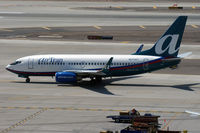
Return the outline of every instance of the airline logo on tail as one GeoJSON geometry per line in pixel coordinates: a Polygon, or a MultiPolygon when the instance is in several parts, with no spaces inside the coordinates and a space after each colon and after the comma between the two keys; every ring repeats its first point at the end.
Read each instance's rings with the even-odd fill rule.
{"type": "Polygon", "coordinates": [[[169,55],[170,54],[173,54],[177,52],[178,51],[180,47],[176,48],[176,46],[179,36],[180,35],[176,34],[174,35],[166,35],[161,38],[160,39],[156,44],[155,49],[156,54],[158,54],[158,55],[162,54],[168,50],[169,55]],[[167,46],[167,47],[163,49],[163,45],[166,44],[164,45],[167,46]],[[168,39],[171,39],[170,42],[167,42],[168,39]],[[164,43],[169,43],[167,44],[164,43]]]}
{"type": "Polygon", "coordinates": [[[182,38],[186,23],[187,19],[187,16],[179,16],[174,22],[161,37],[155,44],[153,47],[147,50],[136,53],[138,55],[151,55],[156,56],[169,57],[177,57],[179,50],[180,45],[182,40],[182,38]]]}

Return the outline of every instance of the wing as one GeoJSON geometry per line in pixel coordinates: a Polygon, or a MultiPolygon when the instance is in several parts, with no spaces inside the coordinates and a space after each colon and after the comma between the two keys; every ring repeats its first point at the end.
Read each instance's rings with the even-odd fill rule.
{"type": "Polygon", "coordinates": [[[71,72],[75,73],[79,76],[106,76],[107,74],[108,71],[109,73],[111,62],[112,64],[113,57],[111,57],[106,64],[101,70],[67,70],[63,72],[71,72]]]}

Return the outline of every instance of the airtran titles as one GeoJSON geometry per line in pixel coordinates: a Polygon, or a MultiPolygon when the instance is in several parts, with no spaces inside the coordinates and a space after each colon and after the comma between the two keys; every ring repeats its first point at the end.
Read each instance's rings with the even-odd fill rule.
{"type": "Polygon", "coordinates": [[[55,58],[51,57],[52,58],[41,58],[38,60],[38,64],[62,64],[63,63],[63,59],[59,58],[55,58]]]}

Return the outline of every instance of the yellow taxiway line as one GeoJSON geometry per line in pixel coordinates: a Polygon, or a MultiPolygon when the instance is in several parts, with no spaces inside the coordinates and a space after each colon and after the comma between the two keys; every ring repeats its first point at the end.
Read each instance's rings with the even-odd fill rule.
{"type": "Polygon", "coordinates": [[[42,27],[42,28],[47,30],[51,30],[51,28],[47,27],[42,27]]]}
{"type": "Polygon", "coordinates": [[[119,6],[118,6],[114,8],[123,9],[123,7],[119,6]]]}
{"type": "Polygon", "coordinates": [[[194,24],[190,25],[194,28],[197,28],[195,29],[200,28],[196,25],[194,24]]]}
{"type": "MultiPolygon", "coordinates": [[[[13,107],[9,106],[7,107],[3,106],[1,107],[0,108],[1,109],[44,109],[44,108],[48,110],[73,110],[88,111],[110,111],[117,112],[124,111],[128,111],[130,110],[126,110],[112,109],[107,109],[91,108],[81,108],[65,107],[34,107],[36,106],[28,107],[13,107]]],[[[150,110],[146,111],[148,110],[138,110],[139,112],[152,113],[172,113],[172,114],[176,113],[174,114],[179,113],[185,113],[185,112],[169,111],[164,111],[150,110]]]]}
{"type": "Polygon", "coordinates": [[[143,29],[145,29],[147,28],[142,25],[138,26],[143,29]]]}
{"type": "Polygon", "coordinates": [[[99,26],[95,26],[97,25],[93,26],[94,28],[99,29],[103,29],[99,26]]]}
{"type": "Polygon", "coordinates": [[[131,43],[128,41],[121,41],[123,42],[119,42],[125,44],[131,43]]]}
{"type": "Polygon", "coordinates": [[[157,9],[157,6],[153,6],[153,9],[157,9]]]}
{"type": "Polygon", "coordinates": [[[168,122],[162,129],[166,129],[170,124],[177,116],[177,115],[181,113],[175,113],[175,115],[171,117],[171,118],[168,122]]]}
{"type": "Polygon", "coordinates": [[[196,9],[196,7],[194,6],[192,6],[192,9],[196,9]]]}
{"type": "Polygon", "coordinates": [[[44,108],[42,109],[39,111],[38,111],[35,113],[29,116],[28,116],[22,120],[16,123],[5,129],[1,131],[0,132],[1,133],[6,133],[15,128],[21,125],[24,125],[27,121],[32,119],[39,115],[40,114],[47,110],[48,109],[44,108]]]}
{"type": "Polygon", "coordinates": [[[0,32],[1,31],[13,32],[13,30],[2,28],[0,28],[0,32]]]}

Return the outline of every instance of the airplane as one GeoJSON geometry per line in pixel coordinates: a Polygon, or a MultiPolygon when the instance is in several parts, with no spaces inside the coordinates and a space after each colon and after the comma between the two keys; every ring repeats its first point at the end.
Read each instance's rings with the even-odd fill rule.
{"type": "Polygon", "coordinates": [[[85,78],[89,78],[93,81],[97,82],[101,82],[103,78],[117,76],[124,76],[140,74],[153,71],[158,70],[165,68],[177,68],[177,66],[185,56],[191,55],[191,51],[181,55],[178,55],[183,34],[187,20],[187,16],[179,16],[174,22],[161,37],[157,41],[152,48],[142,51],[143,43],[134,54],[126,55],[88,55],[58,54],[36,55],[28,56],[20,58],[6,67],[7,70],[18,75],[18,77],[26,78],[26,82],[29,83],[30,81],[30,76],[55,76],[56,82],[61,83],[73,84],[78,82],[85,78]]]}

